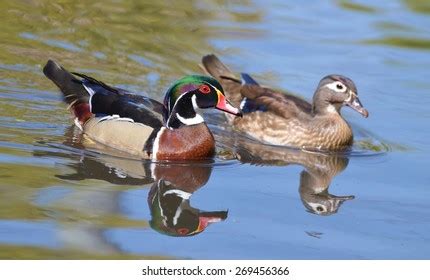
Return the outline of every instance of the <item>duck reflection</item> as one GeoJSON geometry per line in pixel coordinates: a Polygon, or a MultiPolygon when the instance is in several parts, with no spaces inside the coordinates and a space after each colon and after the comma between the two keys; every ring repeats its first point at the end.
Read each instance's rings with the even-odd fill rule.
{"type": "MultiPolygon", "coordinates": [[[[80,158],[66,165],[74,171],[56,176],[62,179],[71,180],[99,179],[117,185],[142,186],[150,186],[147,200],[151,218],[149,222],[151,228],[160,233],[172,236],[191,236],[201,233],[211,224],[223,221],[227,218],[228,211],[205,211],[192,207],[190,201],[192,194],[208,183],[212,171],[213,161],[195,161],[191,163],[179,162],[166,162],[158,163],[126,158],[116,151],[105,148],[87,139],[81,134],[76,132],[73,127],[68,130],[65,143],[67,147],[76,148],[80,158]]],[[[39,155],[54,157],[52,152],[42,151],[39,155]]],[[[119,195],[115,195],[115,199],[119,199],[119,195]]],[[[118,201],[109,203],[118,204],[118,201]]]]}
{"type": "Polygon", "coordinates": [[[300,174],[299,194],[302,202],[306,209],[311,213],[319,215],[332,215],[338,211],[343,202],[354,199],[354,195],[338,196],[329,193],[330,184],[334,177],[343,171],[347,167],[349,159],[344,155],[338,154],[324,154],[316,152],[306,151],[281,147],[264,145],[246,140],[238,140],[239,142],[235,144],[236,148],[236,155],[241,162],[262,165],[286,165],[295,164],[303,166],[305,168],[300,174]]]}
{"type": "Polygon", "coordinates": [[[206,166],[196,166],[192,167],[192,172],[189,171],[191,167],[178,165],[170,166],[158,165],[155,172],[158,179],[152,186],[148,196],[148,204],[151,210],[151,214],[152,218],[150,222],[151,227],[161,233],[173,236],[190,236],[200,233],[205,230],[209,224],[224,221],[227,217],[227,211],[202,211],[190,205],[190,198],[193,193],[201,187],[205,185],[209,179],[212,167],[210,165],[206,166]]]}

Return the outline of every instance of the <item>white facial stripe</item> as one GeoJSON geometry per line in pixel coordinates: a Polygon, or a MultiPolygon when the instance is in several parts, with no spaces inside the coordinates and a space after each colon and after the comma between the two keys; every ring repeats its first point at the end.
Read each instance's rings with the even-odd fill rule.
{"type": "Polygon", "coordinates": [[[217,88],[210,83],[207,82],[207,84],[213,88],[213,89],[218,90],[217,88]]]}
{"type": "MultiPolygon", "coordinates": [[[[175,102],[174,106],[172,108],[172,112],[173,110],[179,101],[185,94],[189,92],[190,91],[186,92],[179,96],[177,100],[175,102]]],[[[169,125],[170,119],[172,115],[170,115],[166,122],[166,126],[171,129],[171,127],[169,125]]],[[[170,107],[170,101],[171,101],[169,97],[169,109],[170,107]]],[[[170,111],[169,113],[171,113],[170,111]]]]}
{"type": "Polygon", "coordinates": [[[334,91],[343,93],[346,92],[347,88],[342,82],[336,81],[334,82],[333,82],[329,84],[328,84],[324,86],[334,91]]]}
{"type": "Polygon", "coordinates": [[[192,101],[193,108],[196,110],[199,109],[199,108],[197,104],[196,99],[197,98],[195,94],[194,94],[191,99],[192,101]]]}
{"type": "Polygon", "coordinates": [[[178,218],[179,218],[182,212],[182,208],[180,207],[178,207],[173,218],[173,222],[172,220],[174,226],[176,226],[178,222],[178,218]]]}

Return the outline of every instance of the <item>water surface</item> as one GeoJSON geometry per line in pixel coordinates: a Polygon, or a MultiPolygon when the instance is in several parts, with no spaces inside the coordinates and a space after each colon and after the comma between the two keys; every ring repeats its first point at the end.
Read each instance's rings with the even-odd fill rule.
{"type": "Polygon", "coordinates": [[[429,162],[430,83],[427,77],[430,65],[429,6],[425,1],[331,1],[304,5],[288,1],[239,1],[232,5],[229,1],[176,1],[161,3],[150,1],[65,1],[55,4],[50,1],[1,1],[0,70],[0,258],[128,258],[265,259],[428,259],[430,254],[429,162]],[[214,112],[207,116],[218,141],[218,157],[209,162],[155,165],[131,159],[88,143],[75,128],[55,86],[43,76],[41,69],[48,58],[55,59],[71,70],[85,73],[109,83],[159,99],[172,81],[185,74],[200,73],[198,65],[202,55],[216,52],[233,70],[251,72],[261,83],[290,91],[310,99],[320,79],[329,73],[341,73],[353,79],[357,85],[361,101],[371,114],[367,120],[346,107],[342,112],[354,128],[356,139],[352,152],[345,155],[324,155],[256,144],[240,137],[234,142],[221,114],[214,112]]]}

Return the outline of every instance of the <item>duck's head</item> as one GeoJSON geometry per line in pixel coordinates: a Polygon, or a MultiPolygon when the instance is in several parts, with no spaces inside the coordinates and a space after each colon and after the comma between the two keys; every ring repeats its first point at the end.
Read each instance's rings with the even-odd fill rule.
{"type": "Polygon", "coordinates": [[[345,105],[350,107],[362,115],[367,118],[369,114],[367,110],[362,105],[358,97],[357,88],[352,80],[342,75],[328,75],[321,80],[314,95],[313,102],[313,110],[315,114],[340,113],[341,107],[345,105]]]}
{"type": "Polygon", "coordinates": [[[164,104],[166,111],[165,119],[167,127],[172,128],[177,128],[186,125],[193,125],[203,122],[203,118],[196,110],[201,109],[214,108],[234,115],[241,116],[242,114],[240,110],[231,105],[231,104],[226,98],[222,87],[218,81],[211,77],[199,75],[188,75],[178,80],[171,86],[167,92],[164,100],[164,104]]]}

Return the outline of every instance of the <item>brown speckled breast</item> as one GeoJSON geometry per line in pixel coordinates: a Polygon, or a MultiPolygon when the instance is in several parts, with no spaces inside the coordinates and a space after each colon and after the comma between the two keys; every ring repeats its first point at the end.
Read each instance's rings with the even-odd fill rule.
{"type": "Polygon", "coordinates": [[[296,118],[285,119],[271,112],[265,112],[258,111],[245,115],[242,119],[236,118],[234,122],[234,127],[239,131],[244,132],[260,141],[277,145],[289,146],[327,150],[342,150],[347,148],[352,145],[353,139],[352,131],[350,127],[342,117],[337,114],[331,114],[326,116],[312,117],[307,117],[303,116],[296,118]]]}
{"type": "Polygon", "coordinates": [[[164,129],[159,138],[158,146],[158,150],[155,157],[158,160],[179,160],[202,159],[210,158],[214,156],[215,152],[215,142],[213,136],[205,123],[202,123],[197,125],[187,126],[177,129],[172,130],[170,129],[164,129]]]}

